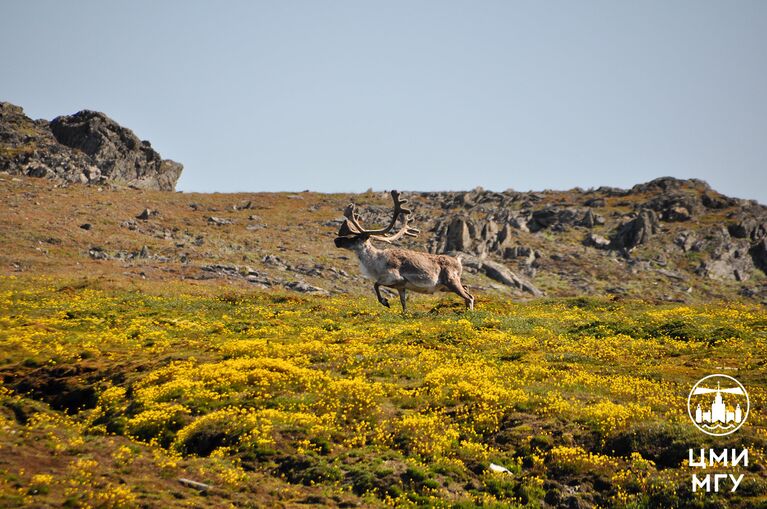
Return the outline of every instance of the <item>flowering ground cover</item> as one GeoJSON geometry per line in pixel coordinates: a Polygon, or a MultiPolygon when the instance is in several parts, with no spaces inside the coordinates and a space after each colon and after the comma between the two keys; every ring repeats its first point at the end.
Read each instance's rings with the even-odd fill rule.
{"type": "Polygon", "coordinates": [[[767,399],[767,313],[763,308],[724,303],[693,306],[592,298],[546,299],[516,303],[499,296],[480,299],[476,311],[467,312],[451,297],[419,297],[406,317],[381,306],[371,297],[315,297],[277,292],[188,287],[181,283],[166,287],[101,288],[87,283],[40,277],[6,277],[0,280],[0,507],[242,507],[320,505],[483,507],[767,507],[765,403],[767,399]],[[720,371],[737,377],[748,390],[752,409],[744,426],[728,437],[709,437],[696,430],[687,414],[687,395],[698,378],[720,371]],[[703,447],[748,449],[749,464],[737,468],[745,477],[736,493],[692,494],[688,450],[703,447]],[[201,490],[178,482],[181,477],[211,486],[201,490]],[[505,466],[508,472],[491,471],[490,464],[505,466]]]}

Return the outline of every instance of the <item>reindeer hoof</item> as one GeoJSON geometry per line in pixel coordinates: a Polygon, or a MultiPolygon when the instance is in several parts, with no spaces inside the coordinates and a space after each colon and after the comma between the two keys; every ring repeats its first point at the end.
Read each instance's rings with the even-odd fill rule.
{"type": "Polygon", "coordinates": [[[388,299],[383,299],[379,302],[384,306],[388,308],[390,307],[390,305],[388,301],[388,299]]]}

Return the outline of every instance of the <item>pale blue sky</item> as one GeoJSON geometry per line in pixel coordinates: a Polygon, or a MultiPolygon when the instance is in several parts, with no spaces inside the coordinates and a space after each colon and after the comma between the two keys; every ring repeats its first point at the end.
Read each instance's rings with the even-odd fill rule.
{"type": "Polygon", "coordinates": [[[396,188],[419,190],[468,189],[478,186],[498,190],[556,189],[610,185],[625,187],[663,175],[701,178],[728,195],[767,200],[767,1],[412,1],[132,2],[6,0],[0,4],[0,99],[19,104],[34,118],[49,118],[87,108],[103,111],[153,144],[161,154],[186,165],[178,188],[185,191],[246,191],[277,190],[355,191],[396,188]]]}

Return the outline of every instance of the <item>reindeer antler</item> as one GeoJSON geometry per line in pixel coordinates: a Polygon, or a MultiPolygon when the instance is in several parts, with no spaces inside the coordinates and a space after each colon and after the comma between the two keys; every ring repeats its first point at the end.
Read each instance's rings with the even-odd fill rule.
{"type": "Polygon", "coordinates": [[[402,206],[408,201],[400,198],[400,193],[392,189],[391,194],[394,204],[393,216],[388,226],[382,229],[368,230],[361,226],[354,204],[348,205],[344,211],[344,215],[348,221],[342,226],[341,230],[349,233],[366,234],[370,235],[373,239],[391,243],[405,235],[415,237],[420,231],[416,228],[410,226],[411,217],[412,211],[402,206]],[[387,235],[394,227],[401,214],[403,217],[403,225],[399,231],[393,235],[387,235]]]}

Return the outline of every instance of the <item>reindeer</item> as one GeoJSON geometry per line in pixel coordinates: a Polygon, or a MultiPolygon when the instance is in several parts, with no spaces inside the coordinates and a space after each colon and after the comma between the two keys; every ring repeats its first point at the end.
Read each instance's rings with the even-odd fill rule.
{"type": "Polygon", "coordinates": [[[358,256],[362,273],[369,279],[374,281],[374,289],[378,302],[390,308],[388,300],[380,294],[380,286],[393,288],[398,291],[403,313],[406,313],[406,289],[421,293],[433,293],[439,291],[449,291],[457,294],[464,299],[467,308],[473,309],[474,299],[461,282],[462,264],[458,259],[445,255],[437,255],[398,248],[378,249],[370,240],[380,241],[391,244],[404,236],[415,237],[419,233],[418,229],[411,226],[411,210],[403,207],[407,200],[401,200],[399,191],[392,190],[391,194],[394,204],[393,216],[388,226],[380,229],[367,230],[361,226],[359,217],[356,213],[354,204],[348,205],[343,213],[346,219],[340,228],[334,242],[336,247],[352,250],[358,256]],[[403,224],[397,233],[389,235],[401,215],[403,224]]]}

